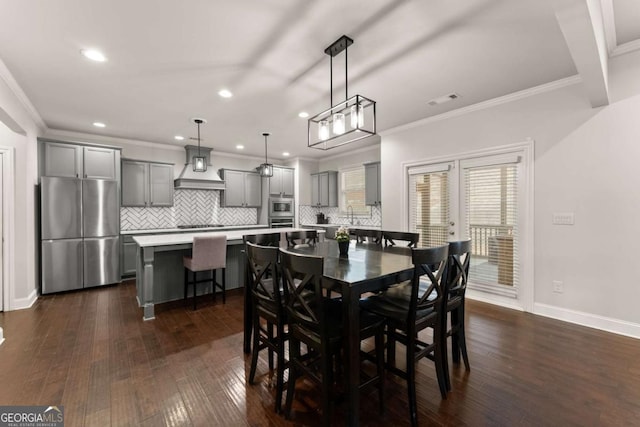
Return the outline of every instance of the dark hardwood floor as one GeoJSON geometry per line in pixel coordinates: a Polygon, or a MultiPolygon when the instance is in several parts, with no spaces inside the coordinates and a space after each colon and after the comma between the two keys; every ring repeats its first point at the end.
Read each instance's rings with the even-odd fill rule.
{"type": "MultiPolygon", "coordinates": [[[[242,294],[229,292],[226,305],[201,300],[197,312],[177,302],[156,307],[156,320],[143,323],[141,310],[136,306],[135,285],[131,282],[115,286],[40,298],[33,308],[0,314],[6,340],[0,347],[0,405],[64,405],[66,425],[204,425],[241,426],[312,425],[320,421],[315,406],[315,391],[311,385],[300,384],[292,422],[273,412],[274,385],[264,357],[260,360],[256,385],[247,384],[250,358],[242,352],[242,294]]],[[[440,398],[432,362],[423,359],[419,364],[417,393],[420,425],[518,425],[533,426],[638,425],[640,421],[640,340],[633,339],[469,300],[467,327],[471,372],[455,366],[452,370],[452,391],[446,401],[440,398]]],[[[376,390],[362,398],[361,423],[366,426],[408,425],[406,387],[402,380],[390,376],[385,384],[388,398],[385,416],[379,416],[376,390]]],[[[333,414],[334,425],[343,425],[344,410],[338,403],[333,414]]]]}

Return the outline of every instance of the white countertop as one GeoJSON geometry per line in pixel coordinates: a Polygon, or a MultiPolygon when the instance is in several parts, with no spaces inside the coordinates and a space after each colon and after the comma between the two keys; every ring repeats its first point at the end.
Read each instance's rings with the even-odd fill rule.
{"type": "Polygon", "coordinates": [[[257,229],[254,227],[250,228],[237,229],[216,231],[204,231],[184,233],[177,233],[159,234],[144,236],[134,236],[134,241],[141,247],[166,246],[186,244],[191,244],[194,237],[206,236],[227,235],[227,241],[241,241],[244,234],[262,234],[278,232],[281,233],[302,230],[305,228],[269,228],[257,229]]]}
{"type": "Polygon", "coordinates": [[[349,224],[301,224],[302,227],[345,227],[349,229],[354,229],[375,230],[381,230],[380,226],[353,225],[349,224]]]}
{"type": "Polygon", "coordinates": [[[220,231],[227,230],[246,229],[250,229],[267,228],[269,225],[253,224],[247,225],[232,225],[220,227],[200,228],[192,228],[188,229],[182,228],[148,229],[130,230],[121,230],[120,234],[125,235],[154,234],[163,233],[192,233],[198,231],[220,231]]]}

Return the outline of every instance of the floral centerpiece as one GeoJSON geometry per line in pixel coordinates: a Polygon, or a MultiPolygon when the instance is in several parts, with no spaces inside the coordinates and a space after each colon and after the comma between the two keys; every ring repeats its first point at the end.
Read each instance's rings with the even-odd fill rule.
{"type": "Polygon", "coordinates": [[[335,234],[335,238],[338,243],[339,249],[341,255],[346,255],[348,252],[350,237],[348,228],[342,226],[338,228],[335,234]]]}
{"type": "Polygon", "coordinates": [[[343,226],[340,226],[336,232],[335,235],[335,240],[338,242],[349,242],[350,240],[349,229],[343,226]]]}

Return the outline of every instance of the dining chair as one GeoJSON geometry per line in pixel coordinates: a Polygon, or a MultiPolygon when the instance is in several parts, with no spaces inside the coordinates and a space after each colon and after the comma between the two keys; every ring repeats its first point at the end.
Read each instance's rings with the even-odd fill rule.
{"type": "MultiPolygon", "coordinates": [[[[454,363],[459,364],[461,354],[463,359],[466,371],[470,371],[470,367],[466,345],[465,328],[465,294],[467,285],[470,262],[471,258],[472,244],[470,238],[469,240],[452,242],[449,243],[447,278],[444,288],[444,294],[446,298],[446,309],[444,312],[444,325],[447,326],[447,317],[450,317],[450,326],[445,335],[445,339],[451,336],[451,347],[452,359],[454,363]]],[[[451,390],[451,385],[449,371],[447,366],[446,373],[447,389],[451,390]]]]}
{"type": "Polygon", "coordinates": [[[419,234],[417,233],[406,232],[388,231],[382,231],[385,246],[391,246],[399,244],[400,242],[404,242],[406,246],[414,248],[416,247],[419,240],[419,234]]]}
{"type": "Polygon", "coordinates": [[[252,298],[253,335],[252,356],[249,378],[249,384],[254,383],[258,357],[261,350],[268,349],[269,370],[273,370],[273,353],[277,355],[276,368],[276,387],[275,412],[280,413],[284,385],[285,355],[285,344],[288,338],[285,328],[287,322],[282,298],[281,283],[278,264],[279,252],[278,247],[261,246],[246,241],[245,248],[247,255],[250,280],[250,290],[252,298]]]}
{"type": "Polygon", "coordinates": [[[184,274],[184,299],[187,300],[187,295],[188,285],[193,284],[193,309],[196,310],[197,283],[212,283],[212,291],[214,302],[216,298],[216,288],[221,288],[223,304],[226,303],[226,262],[227,240],[226,234],[213,236],[194,237],[192,248],[192,256],[183,256],[184,274]],[[211,278],[197,280],[197,272],[211,271],[211,278]],[[217,283],[217,269],[222,269],[222,283],[217,283]],[[193,280],[189,282],[188,277],[188,271],[193,272],[193,280]]]}
{"type": "Polygon", "coordinates": [[[316,244],[318,240],[318,235],[317,230],[301,230],[299,231],[285,232],[285,237],[287,242],[287,246],[292,247],[310,246],[316,244]]]}
{"type": "Polygon", "coordinates": [[[382,240],[382,231],[378,230],[366,229],[354,229],[353,232],[355,234],[357,243],[366,243],[381,244],[382,240]]]}
{"type": "MultiPolygon", "coordinates": [[[[296,254],[281,249],[281,264],[285,301],[289,324],[289,373],[285,414],[289,419],[295,391],[296,381],[302,374],[321,387],[322,426],[330,425],[330,410],[334,388],[334,359],[339,358],[343,347],[342,313],[343,309],[341,300],[328,298],[323,295],[322,290],[324,258],[316,256],[296,254]],[[306,352],[301,354],[301,343],[305,344],[306,352]]],[[[380,411],[384,412],[384,382],[385,378],[384,359],[384,318],[371,313],[362,311],[360,317],[361,327],[359,337],[353,337],[359,341],[375,336],[375,353],[376,375],[368,377],[360,385],[360,389],[371,386],[377,386],[379,397],[380,411]]],[[[365,355],[364,359],[369,360],[371,355],[365,355]]]]}
{"type": "Polygon", "coordinates": [[[425,357],[434,361],[441,397],[445,400],[447,391],[444,340],[443,336],[446,327],[443,323],[444,298],[443,289],[443,282],[446,278],[448,245],[431,248],[413,248],[411,253],[414,266],[412,279],[408,282],[390,288],[382,293],[370,296],[361,301],[361,307],[387,319],[387,370],[407,381],[411,425],[417,425],[416,381],[416,362],[425,357]],[[395,363],[396,342],[406,345],[406,370],[399,369],[395,363]],[[423,341],[418,333],[427,328],[433,328],[433,336],[431,342],[423,341]],[[419,280],[426,275],[425,281],[419,280]]]}
{"type": "Polygon", "coordinates": [[[280,245],[281,233],[275,233],[251,234],[243,235],[243,243],[249,242],[256,245],[265,246],[279,247],[280,245]]]}

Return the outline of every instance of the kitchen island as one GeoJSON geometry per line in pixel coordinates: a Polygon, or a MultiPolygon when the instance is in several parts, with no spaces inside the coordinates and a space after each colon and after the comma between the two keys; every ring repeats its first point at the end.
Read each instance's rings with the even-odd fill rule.
{"type": "MultiPolygon", "coordinates": [[[[278,232],[282,234],[281,241],[285,241],[284,233],[304,229],[302,228],[246,228],[215,231],[159,234],[144,236],[135,236],[134,240],[138,246],[137,251],[137,277],[136,282],[138,305],[143,308],[143,320],[154,320],[154,305],[159,303],[182,299],[184,295],[184,279],[183,256],[190,254],[194,237],[222,235],[227,235],[227,258],[226,275],[227,289],[243,287],[244,273],[243,234],[262,234],[278,232]]],[[[211,286],[197,288],[199,292],[206,293],[211,292],[211,286]]]]}

